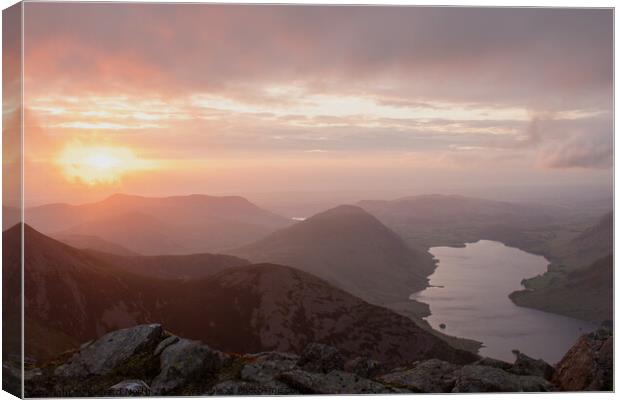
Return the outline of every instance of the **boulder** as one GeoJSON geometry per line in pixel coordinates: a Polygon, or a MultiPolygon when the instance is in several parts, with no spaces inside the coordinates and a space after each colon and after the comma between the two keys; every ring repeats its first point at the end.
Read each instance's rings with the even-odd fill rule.
{"type": "Polygon", "coordinates": [[[291,388],[287,385],[278,381],[272,381],[265,383],[250,382],[235,380],[229,380],[216,384],[206,395],[250,395],[254,396],[265,395],[288,395],[299,394],[299,392],[291,388]]]}
{"type": "Polygon", "coordinates": [[[125,380],[112,386],[106,391],[106,395],[118,397],[141,396],[149,396],[151,393],[151,389],[144,381],[140,380],[125,380]]]}
{"type": "Polygon", "coordinates": [[[433,359],[417,363],[413,368],[390,373],[382,376],[378,379],[383,382],[395,387],[402,388],[415,392],[438,393],[444,393],[451,392],[456,380],[455,372],[461,367],[441,360],[433,359]]]}
{"type": "Polygon", "coordinates": [[[539,376],[549,381],[552,377],[554,372],[554,368],[542,359],[537,360],[519,352],[515,362],[508,371],[514,374],[520,375],[539,376]]]}
{"type": "Polygon", "coordinates": [[[206,386],[213,382],[221,368],[230,360],[228,356],[218,351],[213,350],[201,342],[187,339],[181,339],[162,350],[160,358],[160,373],[153,380],[151,385],[152,393],[158,396],[172,394],[181,395],[201,387],[206,386]]]}
{"type": "Polygon", "coordinates": [[[456,378],[454,387],[451,392],[463,393],[494,392],[545,392],[553,390],[553,386],[546,380],[537,376],[522,376],[509,373],[501,369],[479,365],[466,365],[456,372],[456,378]]]}
{"type": "Polygon", "coordinates": [[[279,376],[279,380],[301,393],[308,394],[369,394],[392,393],[394,392],[384,385],[374,381],[343,371],[334,370],[326,374],[307,371],[299,369],[295,369],[283,373],[279,376]]]}
{"type": "Polygon", "coordinates": [[[132,361],[142,352],[154,349],[164,337],[164,331],[160,324],[150,324],[114,331],[103,336],[99,339],[81,348],[65,363],[57,367],[54,372],[56,376],[75,378],[93,375],[106,375],[120,366],[140,369],[142,365],[133,365],[132,361]]]}
{"type": "Polygon", "coordinates": [[[249,360],[241,369],[240,376],[242,380],[257,383],[265,383],[273,381],[278,374],[295,368],[299,358],[298,356],[291,354],[275,352],[267,352],[248,356],[249,360]]]}
{"type": "Polygon", "coordinates": [[[371,378],[375,376],[379,373],[381,369],[381,365],[378,361],[365,357],[356,357],[346,362],[344,366],[344,371],[352,373],[365,378],[371,378]]]}
{"type": "Polygon", "coordinates": [[[310,343],[305,348],[302,353],[298,362],[299,366],[308,371],[326,373],[333,370],[344,370],[345,359],[339,350],[334,347],[318,343],[310,343]]]}
{"type": "Polygon", "coordinates": [[[484,357],[479,360],[473,363],[473,365],[489,366],[490,367],[501,369],[508,371],[512,368],[513,364],[500,360],[495,359],[488,357],[484,357]]]}
{"type": "Polygon", "coordinates": [[[159,356],[164,349],[173,344],[179,341],[179,337],[177,336],[171,335],[159,343],[155,349],[153,353],[154,356],[159,356]]]}
{"type": "Polygon", "coordinates": [[[523,392],[551,392],[558,391],[556,387],[548,381],[538,376],[518,376],[520,383],[521,388],[520,391],[523,392]]]}
{"type": "Polygon", "coordinates": [[[569,391],[613,391],[613,333],[608,329],[601,329],[597,331],[581,337],[556,366],[555,372],[551,381],[562,390],[569,391]]]}

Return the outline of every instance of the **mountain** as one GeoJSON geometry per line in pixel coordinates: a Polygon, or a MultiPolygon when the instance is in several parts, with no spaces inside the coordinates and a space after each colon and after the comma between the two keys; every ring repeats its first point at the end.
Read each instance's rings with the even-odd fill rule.
{"type": "Polygon", "coordinates": [[[547,226],[558,221],[560,217],[566,215],[567,211],[562,208],[535,204],[524,204],[490,200],[456,195],[441,195],[433,194],[406,197],[390,201],[380,200],[365,200],[357,204],[400,234],[408,242],[428,247],[439,246],[456,246],[482,239],[494,239],[492,233],[499,230],[503,233],[502,239],[512,239],[507,233],[519,234],[523,230],[547,226]]]}
{"type": "MultiPolygon", "coordinates": [[[[40,359],[47,358],[70,348],[77,342],[86,342],[112,330],[159,321],[176,333],[230,352],[299,351],[312,341],[320,341],[337,346],[347,353],[370,356],[386,363],[405,363],[428,358],[438,358],[453,362],[466,362],[477,358],[473,354],[452,348],[445,342],[426,332],[409,319],[384,308],[369,304],[307,273],[287,267],[272,264],[211,267],[208,255],[152,257],[140,256],[126,257],[76,249],[61,243],[25,226],[25,277],[26,355],[40,359]],[[164,270],[187,271],[199,266],[213,269],[212,273],[201,278],[178,279],[179,271],[171,280],[144,275],[145,271],[132,271],[132,260],[161,261],[161,271],[156,275],[165,276],[164,270]],[[48,342],[47,337],[64,338],[68,340],[48,342]],[[207,257],[198,263],[200,257],[207,257]]],[[[12,251],[4,260],[5,270],[16,276],[20,269],[20,255],[12,251]]],[[[17,225],[3,234],[3,245],[10,248],[19,243],[21,232],[17,225]]]]}
{"type": "Polygon", "coordinates": [[[427,286],[427,277],[434,269],[435,265],[430,254],[409,248],[398,235],[384,225],[376,218],[357,206],[343,205],[315,215],[290,227],[275,232],[265,238],[230,252],[255,262],[270,262],[294,267],[317,276],[346,291],[371,303],[387,306],[392,303],[408,301],[410,294],[427,286]]]}
{"type": "Polygon", "coordinates": [[[78,249],[88,249],[113,254],[129,256],[134,255],[139,255],[139,254],[113,242],[107,241],[96,236],[90,235],[66,234],[68,235],[62,235],[54,236],[55,239],[78,249]]]}
{"type": "MultiPolygon", "coordinates": [[[[96,236],[108,241],[113,241],[123,245],[132,251],[141,254],[151,255],[166,254],[188,254],[193,252],[182,238],[191,232],[189,227],[178,227],[164,222],[157,217],[136,211],[131,211],[125,213],[115,214],[102,218],[90,220],[54,234],[51,236],[96,236]]],[[[208,235],[205,240],[208,242],[208,235]]]]}
{"type": "Polygon", "coordinates": [[[163,197],[162,198],[115,194],[102,201],[80,205],[54,204],[28,208],[25,213],[26,222],[41,232],[52,235],[82,235],[97,236],[101,239],[119,244],[132,251],[147,255],[168,254],[185,254],[218,251],[239,246],[253,241],[291,223],[288,219],[259,208],[245,199],[237,196],[214,196],[198,195],[163,197]]]}
{"type": "Polygon", "coordinates": [[[206,253],[183,255],[141,256],[142,255],[129,256],[125,256],[117,254],[103,253],[98,251],[84,250],[85,253],[96,257],[100,263],[104,263],[127,272],[149,278],[155,278],[179,280],[191,280],[200,279],[209,276],[226,269],[237,266],[250,265],[249,261],[234,256],[217,254],[210,254],[206,253]]]}
{"type": "MultiPolygon", "coordinates": [[[[24,224],[25,261],[24,268],[26,336],[33,340],[26,341],[32,355],[45,356],[48,350],[59,350],[51,343],[41,342],[36,338],[67,337],[80,341],[100,335],[109,330],[133,324],[147,317],[160,300],[157,294],[163,284],[155,277],[170,277],[176,281],[188,277],[203,277],[233,266],[249,264],[244,260],[229,256],[203,255],[181,256],[174,258],[163,256],[142,256],[124,257],[73,248],[41,234],[24,224]]],[[[20,252],[14,250],[19,248],[21,233],[20,224],[3,233],[3,248],[12,250],[3,252],[5,283],[17,287],[20,283],[20,252]]],[[[6,305],[14,301],[9,292],[5,290],[3,301],[6,305]]],[[[72,341],[64,341],[67,346],[72,341]]]]}

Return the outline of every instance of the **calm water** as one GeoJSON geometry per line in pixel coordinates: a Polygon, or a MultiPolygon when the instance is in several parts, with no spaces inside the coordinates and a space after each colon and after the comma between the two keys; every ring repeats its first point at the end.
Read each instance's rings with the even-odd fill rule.
{"type": "Polygon", "coordinates": [[[435,247],[429,250],[439,261],[437,269],[430,278],[430,284],[434,286],[414,294],[412,298],[429,304],[432,315],[426,319],[433,327],[451,335],[473,339],[483,342],[485,346],[479,351],[483,355],[512,362],[514,357],[510,350],[517,349],[531,357],[544,359],[550,363],[558,362],[579,336],[597,328],[594,324],[540,311],[515,306],[508,297],[511,292],[521,288],[520,280],[544,272],[548,264],[547,259],[492,241],[478,241],[463,248],[435,247]],[[440,329],[439,324],[446,324],[445,329],[440,329]]]}

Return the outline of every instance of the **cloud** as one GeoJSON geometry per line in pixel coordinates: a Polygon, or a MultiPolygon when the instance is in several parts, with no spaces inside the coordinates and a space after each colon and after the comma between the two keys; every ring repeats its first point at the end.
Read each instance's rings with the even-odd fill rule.
{"type": "Polygon", "coordinates": [[[34,149],[42,160],[56,147],[75,138],[112,142],[134,149],[149,158],[191,163],[184,179],[195,179],[194,163],[213,165],[213,171],[231,163],[244,177],[253,175],[253,168],[243,169],[247,160],[260,159],[257,165],[268,162],[329,163],[330,168],[349,159],[353,177],[361,166],[406,164],[403,175],[430,177],[446,163],[459,178],[479,179],[473,168],[491,174],[500,168],[512,168],[513,175],[531,181],[543,173],[551,176],[559,169],[608,167],[611,163],[613,54],[613,11],[603,9],[260,6],[241,5],[102,3],[26,3],[25,64],[27,103],[50,140],[34,149]],[[405,161],[399,161],[402,154],[413,154],[405,161]]]}
{"type": "Polygon", "coordinates": [[[77,90],[160,92],[172,95],[187,92],[209,92],[238,98],[275,99],[265,88],[293,82],[309,93],[335,92],[353,95],[371,91],[393,102],[424,102],[435,100],[559,108],[609,107],[612,77],[612,11],[600,9],[562,9],[374,7],[258,6],[179,4],[117,4],[31,3],[26,6],[26,71],[34,86],[62,88],[66,91],[77,90]]]}
{"type": "Polygon", "coordinates": [[[606,169],[612,167],[613,163],[613,147],[612,134],[609,132],[593,132],[589,134],[575,134],[566,141],[557,143],[553,145],[543,148],[539,155],[538,162],[541,166],[548,168],[591,168],[606,169]]]}

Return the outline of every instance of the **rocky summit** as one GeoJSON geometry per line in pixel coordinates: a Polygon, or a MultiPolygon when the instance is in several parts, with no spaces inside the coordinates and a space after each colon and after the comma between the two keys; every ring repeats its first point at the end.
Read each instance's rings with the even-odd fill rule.
{"type": "Polygon", "coordinates": [[[202,342],[178,337],[167,331],[160,324],[148,324],[111,332],[52,361],[27,369],[25,387],[27,397],[167,395],[266,395],[311,394],[429,393],[468,392],[544,392],[564,389],[575,390],[604,388],[605,376],[599,366],[605,363],[610,332],[582,337],[556,369],[540,360],[536,360],[519,353],[514,364],[484,357],[467,365],[459,365],[436,359],[418,361],[395,368],[361,356],[350,356],[336,348],[323,343],[311,343],[299,354],[274,351],[248,354],[227,353],[214,349],[202,342]],[[575,376],[583,371],[592,372],[578,383],[575,376]]]}

